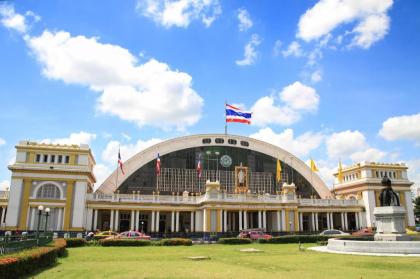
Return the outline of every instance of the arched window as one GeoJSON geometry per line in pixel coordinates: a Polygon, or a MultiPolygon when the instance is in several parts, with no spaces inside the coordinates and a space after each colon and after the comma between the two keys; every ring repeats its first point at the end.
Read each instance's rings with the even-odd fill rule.
{"type": "Polygon", "coordinates": [[[52,184],[45,184],[38,189],[36,197],[38,198],[49,199],[59,199],[60,197],[60,191],[58,187],[52,184]]]}

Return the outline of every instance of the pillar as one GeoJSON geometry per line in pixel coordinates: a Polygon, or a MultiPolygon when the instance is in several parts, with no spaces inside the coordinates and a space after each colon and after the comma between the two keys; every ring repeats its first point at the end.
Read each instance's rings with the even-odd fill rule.
{"type": "Polygon", "coordinates": [[[281,220],[280,215],[281,217],[280,213],[281,215],[280,211],[276,211],[277,228],[277,232],[278,230],[280,233],[281,229],[281,220]]]}
{"type": "Polygon", "coordinates": [[[94,212],[93,228],[94,231],[97,230],[98,213],[98,209],[95,209],[94,212]]]}
{"type": "MultiPolygon", "coordinates": [[[[137,231],[140,231],[142,228],[139,227],[140,219],[140,211],[136,211],[136,217],[135,226],[137,231]]],[[[142,229],[144,230],[144,228],[142,229]]]]}
{"type": "Polygon", "coordinates": [[[247,211],[243,211],[244,224],[243,229],[248,229],[248,213],[247,211]]]}
{"type": "Polygon", "coordinates": [[[345,223],[344,216],[344,212],[341,212],[340,216],[341,214],[341,221],[342,229],[344,232],[345,228],[345,223]]]}
{"type": "Polygon", "coordinates": [[[179,232],[179,213],[181,212],[177,211],[176,212],[176,221],[175,228],[176,232],[179,232]]]}
{"type": "Polygon", "coordinates": [[[264,229],[266,229],[267,228],[266,223],[266,213],[265,209],[262,213],[262,224],[264,229]]]}
{"type": "Polygon", "coordinates": [[[114,230],[114,217],[113,219],[114,215],[114,210],[110,210],[110,223],[109,228],[110,230],[114,230]]]}
{"type": "Polygon", "coordinates": [[[286,223],[286,212],[284,209],[282,210],[281,211],[282,227],[282,231],[285,232],[287,230],[286,223]]]}
{"type": "Polygon", "coordinates": [[[328,211],[326,215],[327,217],[327,228],[330,229],[331,229],[330,222],[330,214],[328,211]]]}
{"type": "Polygon", "coordinates": [[[311,227],[312,231],[316,231],[315,218],[315,214],[313,211],[311,214],[311,218],[312,222],[311,223],[311,227]]]}
{"type": "Polygon", "coordinates": [[[218,232],[222,232],[223,230],[222,226],[223,226],[222,220],[223,214],[222,210],[220,209],[217,210],[216,225],[216,231],[218,232]]]}
{"type": "Polygon", "coordinates": [[[299,214],[299,231],[303,231],[303,213],[301,212],[297,213],[299,214]]]}
{"type": "Polygon", "coordinates": [[[238,212],[239,216],[239,230],[242,230],[243,229],[242,224],[242,211],[240,211],[238,212]]]}
{"type": "Polygon", "coordinates": [[[135,220],[135,211],[133,210],[131,211],[130,220],[130,230],[134,231],[135,229],[135,224],[134,226],[135,220]]]}
{"type": "Polygon", "coordinates": [[[171,232],[175,232],[175,211],[172,211],[171,214],[171,232]]]}
{"type": "Polygon", "coordinates": [[[194,211],[191,211],[190,218],[190,231],[193,232],[195,231],[195,227],[194,220],[195,222],[194,218],[195,220],[194,215],[194,211]]]}
{"type": "Polygon", "coordinates": [[[356,227],[357,231],[360,227],[359,224],[359,212],[355,212],[355,217],[356,227]]]}
{"type": "Polygon", "coordinates": [[[155,211],[152,211],[151,220],[151,232],[155,232],[155,211]]]}
{"type": "Polygon", "coordinates": [[[261,217],[262,213],[261,215],[261,210],[259,210],[258,213],[258,228],[262,228],[262,215],[261,217]]]}
{"type": "Polygon", "coordinates": [[[344,214],[344,229],[346,230],[350,229],[348,227],[348,214],[346,211],[344,214]]]}
{"type": "MultiPolygon", "coordinates": [[[[36,213],[36,209],[37,208],[33,207],[31,209],[31,216],[29,228],[31,230],[35,230],[35,216],[37,212],[36,213]]],[[[2,208],[1,221],[2,223],[3,217],[5,208],[2,208]]]]}
{"type": "Polygon", "coordinates": [[[208,232],[208,228],[209,229],[207,225],[207,221],[208,217],[207,210],[205,209],[203,209],[203,232],[208,232]]]}
{"type": "Polygon", "coordinates": [[[63,213],[64,209],[62,208],[58,208],[58,212],[57,225],[56,230],[62,230],[63,213]]]}
{"type": "Polygon", "coordinates": [[[156,211],[155,224],[155,231],[158,232],[159,232],[160,215],[160,212],[158,211],[156,211]]]}
{"type": "Polygon", "coordinates": [[[227,212],[225,209],[223,212],[224,217],[223,215],[223,232],[227,232],[227,212]]]}
{"type": "Polygon", "coordinates": [[[334,229],[333,214],[333,212],[331,212],[330,215],[330,223],[331,229],[334,229]]]}
{"type": "Polygon", "coordinates": [[[118,208],[115,212],[115,220],[114,224],[115,228],[115,231],[119,231],[119,212],[118,208]]]}
{"type": "Polygon", "coordinates": [[[316,213],[315,214],[315,219],[316,231],[319,231],[319,216],[318,212],[316,213]]]}
{"type": "MultiPolygon", "coordinates": [[[[2,207],[2,210],[0,222],[0,227],[3,223],[5,213],[6,207],[2,207]]],[[[31,228],[32,230],[32,227],[31,228]]]]}

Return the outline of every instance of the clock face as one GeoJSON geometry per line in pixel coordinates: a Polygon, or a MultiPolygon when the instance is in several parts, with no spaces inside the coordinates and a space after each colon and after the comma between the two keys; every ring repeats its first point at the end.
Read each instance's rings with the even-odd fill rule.
{"type": "Polygon", "coordinates": [[[232,165],[232,161],[231,157],[227,155],[223,155],[220,159],[220,163],[223,167],[227,168],[231,166],[232,165]]]}

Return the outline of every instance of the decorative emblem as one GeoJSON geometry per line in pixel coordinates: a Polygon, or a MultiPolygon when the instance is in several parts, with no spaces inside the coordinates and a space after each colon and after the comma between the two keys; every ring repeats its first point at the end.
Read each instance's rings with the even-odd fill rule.
{"type": "Polygon", "coordinates": [[[232,164],[232,160],[230,156],[228,155],[223,155],[220,159],[220,163],[223,167],[227,168],[231,166],[232,164]]]}

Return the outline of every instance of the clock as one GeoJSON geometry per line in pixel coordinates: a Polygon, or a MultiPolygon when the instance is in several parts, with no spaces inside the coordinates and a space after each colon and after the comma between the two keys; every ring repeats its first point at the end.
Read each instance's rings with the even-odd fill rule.
{"type": "Polygon", "coordinates": [[[223,155],[220,159],[220,163],[223,167],[227,168],[231,166],[232,164],[232,159],[231,157],[227,155],[223,155]]]}

